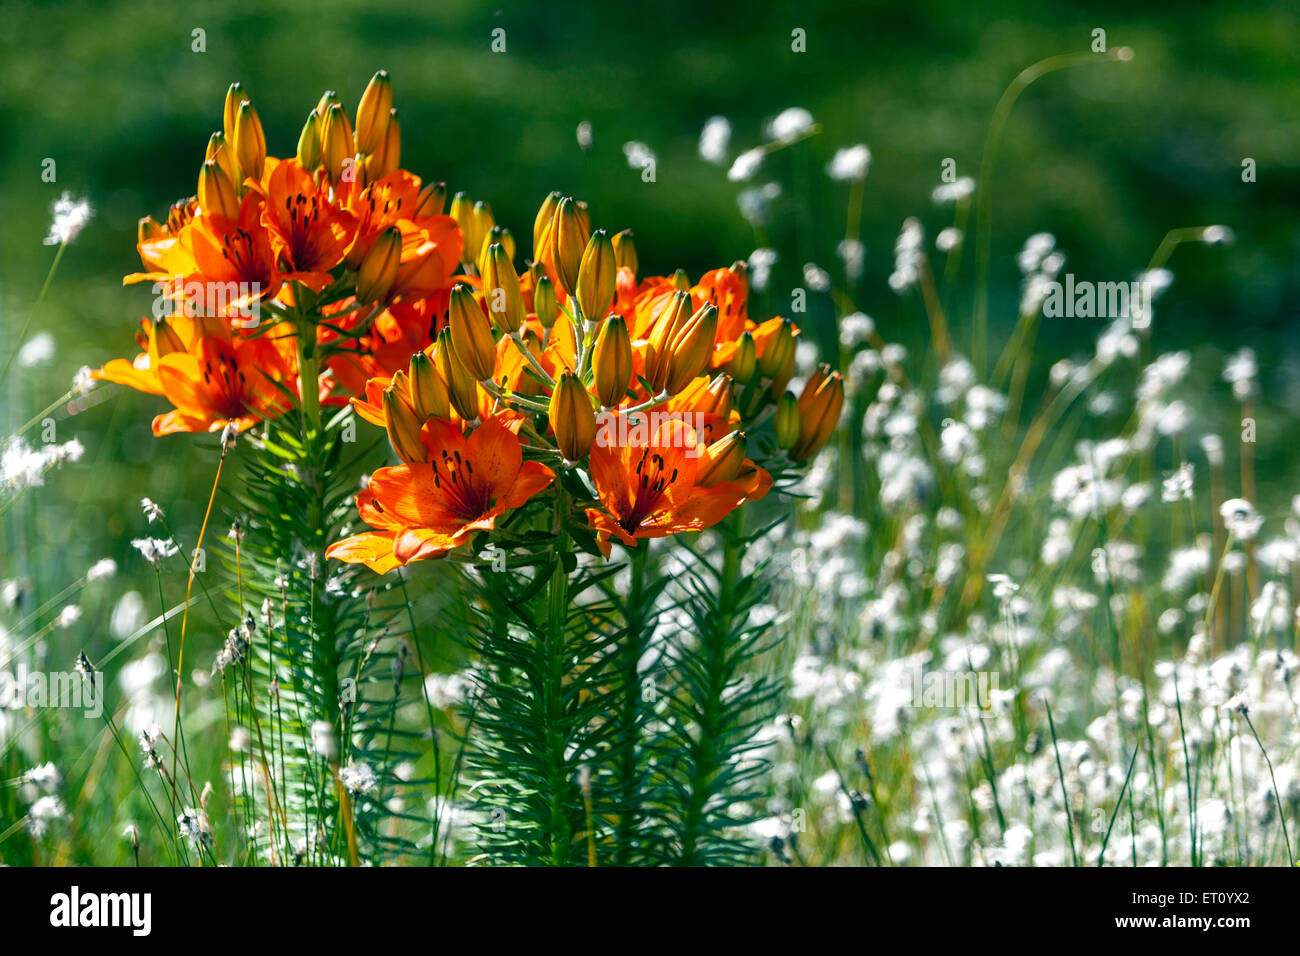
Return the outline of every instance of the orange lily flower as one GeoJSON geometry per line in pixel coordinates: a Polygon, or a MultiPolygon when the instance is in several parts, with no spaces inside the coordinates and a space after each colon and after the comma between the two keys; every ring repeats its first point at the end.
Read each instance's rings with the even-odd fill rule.
{"type": "MultiPolygon", "coordinates": [[[[748,280],[744,270],[735,266],[709,271],[690,289],[692,312],[708,302],[718,308],[718,324],[709,367],[715,370],[725,369],[731,361],[742,335],[747,331],[753,334],[760,356],[767,341],[777,333],[783,320],[775,318],[759,324],[750,319],[747,312],[748,280]]],[[[630,312],[624,311],[640,358],[644,351],[644,344],[671,301],[676,288],[671,277],[647,277],[632,295],[625,284],[620,284],[617,308],[625,308],[629,295],[633,304],[630,312]]]]}
{"type": "MultiPolygon", "coordinates": [[[[135,336],[141,352],[132,360],[121,358],[111,360],[100,369],[92,372],[92,378],[124,385],[146,394],[163,395],[164,390],[158,375],[159,362],[164,355],[174,351],[186,351],[192,348],[200,332],[195,321],[179,313],[160,323],[148,317],[141,318],[141,331],[135,336]]],[[[211,324],[209,320],[197,320],[202,323],[211,324]]]]}
{"type": "Polygon", "coordinates": [[[193,255],[181,242],[183,232],[198,210],[197,199],[191,198],[173,203],[165,222],[159,224],[148,215],[139,221],[137,249],[146,272],[128,275],[124,279],[124,285],[145,281],[156,281],[190,273],[194,269],[193,255]]]}
{"type": "Polygon", "coordinates": [[[414,300],[449,287],[452,274],[462,255],[464,240],[456,221],[448,215],[419,215],[421,179],[404,170],[397,170],[362,188],[354,189],[347,199],[347,208],[356,221],[355,237],[347,253],[348,267],[356,268],[379,236],[390,227],[397,227],[403,236],[403,249],[398,276],[389,295],[390,300],[414,300]]]}
{"type": "MultiPolygon", "coordinates": [[[[274,298],[281,288],[282,278],[277,266],[270,234],[262,222],[263,197],[251,189],[242,199],[238,221],[233,221],[215,213],[202,213],[187,226],[196,269],[195,274],[186,277],[186,287],[197,281],[205,286],[235,284],[241,293],[229,298],[225,305],[229,307],[248,307],[261,298],[274,298]]],[[[201,301],[193,303],[200,314],[212,314],[213,303],[201,301]]]]}
{"type": "Polygon", "coordinates": [[[281,162],[268,157],[264,177],[265,185],[254,183],[252,187],[264,197],[260,218],[268,233],[272,251],[286,279],[297,280],[315,291],[325,288],[332,280],[329,271],[341,262],[354,237],[357,223],[350,212],[334,207],[326,189],[294,159],[281,162]]]}
{"type": "Polygon", "coordinates": [[[640,434],[637,428],[610,427],[606,435],[626,434],[627,440],[620,444],[598,437],[590,452],[591,476],[603,509],[587,508],[586,514],[604,555],[609,557],[611,538],[616,537],[627,546],[636,546],[637,539],[661,537],[711,528],[742,503],[764,497],[771,485],[771,475],[746,458],[738,477],[706,487],[697,484],[701,444],[694,429],[678,418],[669,418],[640,434]]]}
{"type": "Polygon", "coordinates": [[[167,326],[165,341],[159,341],[158,328],[146,329],[146,351],[133,364],[118,358],[92,374],[97,379],[116,382],[141,391],[166,397],[174,406],[174,410],[157,416],[153,422],[154,435],[220,431],[231,423],[240,431],[287,411],[292,403],[281,387],[292,393],[297,389],[297,373],[281,348],[269,337],[237,338],[224,329],[213,332],[179,317],[175,321],[178,332],[167,326]]]}
{"type": "Polygon", "coordinates": [[[326,556],[350,563],[363,563],[381,574],[413,561],[437,558],[468,541],[475,531],[494,529],[496,520],[546,488],[554,479],[554,471],[537,461],[523,461],[520,442],[508,423],[501,417],[488,418],[466,438],[455,425],[442,419],[431,419],[424,427],[420,437],[430,453],[430,461],[378,469],[357,500],[361,518],[374,529],[331,544],[326,556]]]}

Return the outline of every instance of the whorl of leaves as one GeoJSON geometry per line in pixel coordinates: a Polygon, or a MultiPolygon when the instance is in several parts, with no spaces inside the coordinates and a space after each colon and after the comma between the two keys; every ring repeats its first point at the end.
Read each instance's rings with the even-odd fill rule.
{"type": "Polygon", "coordinates": [[[721,567],[695,551],[685,575],[674,577],[649,563],[644,541],[626,566],[608,563],[569,571],[562,615],[551,617],[557,558],[508,572],[476,571],[469,580],[478,619],[467,640],[478,667],[474,728],[466,743],[482,851],[489,862],[537,865],[704,865],[753,862],[759,850],[743,833],[756,781],[766,769],[755,735],[772,710],[778,687],[757,672],[768,628],[750,622],[750,612],[768,593],[760,572],[741,576],[740,557],[752,540],[727,526],[721,567]],[[667,615],[690,624],[665,629],[667,615]]]}
{"type": "Polygon", "coordinates": [[[693,546],[687,574],[676,582],[686,591],[682,607],[693,626],[675,629],[668,635],[664,655],[671,688],[660,717],[663,727],[656,740],[656,802],[650,811],[661,833],[667,862],[686,866],[752,864],[759,850],[742,828],[754,819],[752,804],[760,795],[755,786],[769,768],[756,733],[771,716],[781,687],[761,672],[761,657],[769,646],[769,625],[751,620],[753,608],[765,601],[769,589],[762,564],[747,574],[742,572],[742,554],[770,528],[745,537],[740,528],[741,512],[735,512],[718,528],[722,538],[720,563],[693,546]]]}
{"type": "Polygon", "coordinates": [[[614,688],[605,685],[612,672],[615,627],[611,604],[601,599],[598,587],[616,568],[583,569],[570,574],[565,591],[567,601],[558,615],[550,614],[551,588],[558,574],[565,575],[560,559],[552,558],[526,570],[476,574],[477,621],[467,638],[477,662],[476,716],[466,762],[474,783],[475,808],[483,815],[478,837],[483,851],[494,864],[583,865],[608,841],[608,822],[598,810],[610,806],[605,761],[616,746],[616,723],[609,719],[614,688]]]}

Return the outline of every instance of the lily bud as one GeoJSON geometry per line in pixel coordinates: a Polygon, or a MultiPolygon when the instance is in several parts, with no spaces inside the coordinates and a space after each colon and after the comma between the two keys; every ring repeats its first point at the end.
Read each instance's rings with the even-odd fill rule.
{"type": "Polygon", "coordinates": [[[479,258],[483,250],[488,235],[495,224],[495,220],[489,204],[481,200],[474,203],[469,215],[469,230],[463,230],[465,242],[465,251],[466,261],[477,264],[479,258]]]}
{"type": "Polygon", "coordinates": [[[717,374],[707,385],[695,410],[709,414],[714,414],[725,419],[730,417],[733,406],[732,380],[726,374],[717,374]]]}
{"type": "Polygon", "coordinates": [[[400,123],[396,109],[391,109],[383,136],[375,150],[365,154],[362,163],[362,170],[366,184],[376,181],[397,170],[400,166],[401,145],[400,123]]]}
{"type": "Polygon", "coordinates": [[[450,290],[449,325],[452,345],[458,357],[476,381],[491,380],[495,367],[496,346],[489,323],[472,291],[471,287],[464,283],[458,283],[450,290]]]}
{"type": "MultiPolygon", "coordinates": [[[[238,108],[234,134],[231,139],[242,178],[260,179],[263,171],[267,150],[265,137],[262,125],[257,113],[250,101],[246,100],[238,108]]],[[[236,185],[242,186],[242,179],[236,185]]]]}
{"type": "Polygon", "coordinates": [[[561,198],[561,193],[553,191],[544,200],[535,219],[533,237],[533,260],[541,260],[543,252],[543,242],[561,198]]]}
{"type": "Polygon", "coordinates": [[[796,370],[796,349],[791,348],[785,363],[772,379],[771,384],[771,394],[776,394],[785,390],[793,378],[796,370]]]}
{"type": "Polygon", "coordinates": [[[502,332],[513,333],[518,331],[527,316],[520,288],[519,278],[503,245],[497,242],[487,247],[480,268],[489,315],[493,324],[502,332]]]}
{"type": "Polygon", "coordinates": [[[841,415],[844,399],[844,386],[839,372],[830,372],[828,366],[821,366],[818,374],[811,377],[798,400],[799,426],[799,438],[790,450],[790,457],[797,462],[808,459],[824,445],[833,432],[841,415]]]}
{"type": "Polygon", "coordinates": [[[201,169],[198,182],[197,195],[200,206],[204,213],[219,215],[229,220],[238,220],[240,207],[234,184],[215,160],[208,160],[201,169]]]}
{"type": "Polygon", "coordinates": [[[357,151],[368,154],[375,152],[385,137],[392,107],[393,95],[390,79],[386,71],[381,70],[374,75],[363,93],[357,109],[355,137],[357,151]]]}
{"type": "Polygon", "coordinates": [[[321,145],[322,125],[320,114],[314,110],[309,115],[300,134],[297,147],[297,157],[304,170],[312,173],[322,165],[322,149],[321,145]]]}
{"type": "Polygon", "coordinates": [[[733,353],[729,366],[729,373],[736,382],[747,385],[754,377],[757,367],[757,354],[755,341],[751,333],[747,331],[742,334],[733,353]]]}
{"type": "Polygon", "coordinates": [[[638,271],[639,263],[632,230],[626,229],[616,234],[612,239],[616,265],[618,269],[628,268],[635,276],[638,271]]]}
{"type": "Polygon", "coordinates": [[[164,238],[169,236],[164,227],[150,216],[144,216],[138,220],[137,235],[137,243],[143,243],[150,240],[164,238]]]}
{"type": "Polygon", "coordinates": [[[579,227],[584,238],[583,240],[584,246],[587,238],[592,233],[591,219],[588,206],[586,202],[581,200],[575,200],[574,205],[575,213],[578,219],[579,227]]]}
{"type": "Polygon", "coordinates": [[[701,487],[709,488],[721,483],[734,480],[740,472],[746,457],[747,443],[744,432],[734,431],[704,449],[701,454],[696,473],[696,484],[701,487]]]}
{"type": "Polygon", "coordinates": [[[415,463],[427,460],[427,451],[420,439],[420,423],[395,386],[390,385],[383,392],[383,406],[388,436],[394,450],[402,461],[409,463],[415,463]]]}
{"type": "Polygon", "coordinates": [[[793,392],[785,391],[777,402],[773,422],[776,441],[778,446],[783,449],[790,449],[798,441],[800,426],[798,400],[793,392]]]}
{"type": "Polygon", "coordinates": [[[185,343],[165,319],[161,318],[154,323],[153,330],[153,346],[157,358],[176,352],[182,352],[186,351],[185,343]]]}
{"type": "Polygon", "coordinates": [[[671,394],[678,393],[705,369],[712,354],[716,335],[718,313],[715,306],[706,302],[670,343],[666,389],[671,394]]]}
{"type": "Polygon", "coordinates": [[[588,243],[588,233],[584,230],[575,201],[567,197],[561,199],[548,231],[546,255],[561,287],[567,294],[573,294],[576,288],[578,275],[584,251],[588,243]]]}
{"type": "Polygon", "coordinates": [[[138,220],[137,240],[142,263],[148,271],[159,272],[169,271],[164,257],[156,254],[145,244],[154,240],[168,238],[173,234],[149,215],[138,220]]]}
{"type": "Polygon", "coordinates": [[[211,160],[217,163],[233,184],[238,181],[238,170],[233,151],[223,132],[217,131],[211,135],[205,156],[205,161],[211,160]]]}
{"type": "Polygon", "coordinates": [[[413,218],[418,219],[441,215],[446,207],[446,182],[436,182],[424,185],[417,197],[416,206],[413,218]]]}
{"type": "Polygon", "coordinates": [[[331,182],[339,182],[343,173],[345,162],[354,156],[354,146],[346,115],[342,107],[336,104],[330,106],[325,113],[322,134],[322,161],[331,182]]]}
{"type": "Polygon", "coordinates": [[[422,351],[413,354],[410,361],[408,377],[412,406],[417,418],[426,421],[433,417],[450,420],[450,394],[446,383],[429,355],[422,351]]]}
{"type": "Polygon", "coordinates": [[[504,248],[509,260],[513,263],[516,251],[516,246],[514,238],[510,230],[499,225],[494,225],[489,232],[485,244],[485,249],[492,244],[500,243],[504,248]]]}
{"type": "Polygon", "coordinates": [[[664,390],[669,377],[668,370],[671,343],[690,320],[691,297],[685,291],[677,291],[650,332],[646,353],[645,375],[657,395],[664,390]]]}
{"type": "Polygon", "coordinates": [[[683,291],[689,291],[691,284],[688,275],[684,269],[678,268],[674,273],[672,280],[672,285],[677,289],[683,291]]]}
{"type": "Polygon", "coordinates": [[[449,214],[456,222],[462,234],[463,239],[462,264],[476,264],[478,249],[471,246],[471,238],[474,228],[473,204],[467,195],[462,191],[458,191],[453,197],[450,205],[449,214]]]}
{"type": "Polygon", "coordinates": [[[549,417],[558,447],[567,462],[577,462],[587,455],[595,438],[596,430],[596,420],[588,395],[579,378],[567,369],[562,374],[553,391],[549,407],[549,417]]]}
{"type": "Polygon", "coordinates": [[[450,404],[461,417],[468,421],[476,420],[479,416],[478,392],[476,380],[457,355],[453,346],[449,329],[445,328],[438,335],[434,356],[437,370],[448,387],[450,404]]]}
{"type": "MultiPolygon", "coordinates": [[[[323,120],[328,114],[331,107],[336,106],[343,107],[342,101],[335,91],[330,90],[323,94],[317,105],[316,110],[323,120]]],[[[342,115],[342,121],[347,133],[350,143],[355,141],[352,124],[345,109],[342,115]]]]}
{"type": "Polygon", "coordinates": [[[542,274],[535,282],[533,297],[534,311],[543,328],[549,329],[553,327],[558,316],[559,306],[552,282],[546,275],[542,274]]]}
{"type": "Polygon", "coordinates": [[[626,397],[626,392],[633,375],[633,356],[630,336],[623,316],[612,315],[602,324],[593,348],[592,358],[595,392],[602,406],[606,408],[617,407],[626,397]]]}
{"type": "Polygon", "coordinates": [[[614,300],[617,270],[613,245],[606,232],[599,229],[592,234],[580,263],[575,294],[583,318],[590,322],[598,321],[605,316],[614,300]]]}
{"type": "Polygon", "coordinates": [[[225,99],[223,109],[223,132],[227,142],[232,142],[237,125],[238,114],[240,106],[248,97],[241,83],[235,82],[229,86],[225,99]]]}
{"type": "Polygon", "coordinates": [[[786,364],[788,357],[794,352],[794,344],[793,325],[787,318],[782,323],[777,332],[767,343],[762,353],[758,358],[758,366],[763,378],[775,378],[781,371],[786,364]]]}
{"type": "Polygon", "coordinates": [[[386,296],[395,281],[400,263],[402,248],[402,235],[396,227],[389,227],[374,242],[363,258],[358,270],[356,282],[356,299],[363,304],[377,302],[386,296]]]}

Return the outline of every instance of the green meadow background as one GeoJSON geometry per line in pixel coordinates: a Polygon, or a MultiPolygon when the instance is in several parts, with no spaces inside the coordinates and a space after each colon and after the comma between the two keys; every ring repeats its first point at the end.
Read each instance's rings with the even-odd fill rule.
{"type": "MultiPolygon", "coordinates": [[[[1096,282],[1131,279],[1170,228],[1220,223],[1236,231],[1234,246],[1182,246],[1171,264],[1178,278],[1158,309],[1153,350],[1191,349],[1204,409],[1231,436],[1237,408],[1219,374],[1225,356],[1246,345],[1261,358],[1258,459],[1264,502],[1283,502],[1294,492],[1300,417],[1300,78],[1298,14],[1294,4],[1218,3],[1172,5],[963,2],[713,4],[701,1],[648,4],[233,2],[196,5],[161,2],[5,3],[0,9],[0,350],[7,358],[26,322],[53,335],[58,351],[44,366],[13,371],[0,389],[5,434],[64,392],[78,367],[133,353],[132,335],[151,301],[147,287],[122,288],[121,276],[136,269],[135,221],[190,193],[229,82],[242,81],[263,117],[272,154],[290,155],[306,114],[324,89],[336,89],[351,109],[374,70],[390,71],[403,123],[403,165],[491,203],[497,218],[526,243],[537,204],[553,188],[586,198],[599,225],[635,229],[643,274],[704,270],[749,256],[757,239],[735,204],[742,186],[696,155],[700,127],[713,114],[733,122],[732,155],[761,142],[764,121],[790,105],[811,110],[821,134],[771,158],[758,178],[783,182],[766,242],[781,252],[770,299],[779,312],[808,261],[838,272],[833,249],[844,233],[847,189],[823,174],[835,148],[863,141],[873,152],[862,225],[867,270],[856,298],[888,340],[927,348],[920,312],[887,289],[894,240],[906,215],[921,216],[930,239],[952,216],[929,200],[945,157],[975,177],[993,105],[1019,70],[1045,56],[1088,49],[1095,27],[1135,57],[1055,74],[1030,87],[1013,112],[994,179],[992,334],[997,345],[1013,323],[1020,283],[1013,256],[1029,233],[1051,231],[1069,255],[1067,271],[1096,282]],[[96,217],[67,252],[44,305],[30,312],[54,252],[43,244],[51,202],[66,189],[93,201],[96,217]],[[659,157],[654,184],[627,165],[622,146],[644,141],[659,157]],[[594,148],[580,150],[574,129],[592,123],[594,148]],[[1245,157],[1257,161],[1257,182],[1241,182],[1245,157]],[[794,28],[806,30],[807,52],[790,50],[794,28]],[[40,180],[45,158],[57,163],[57,183],[40,180]],[[505,29],[506,53],[489,49],[496,28],[505,29]],[[206,53],[192,52],[195,29],[205,30],[206,53]]],[[[152,576],[128,542],[148,532],[137,502],[145,494],[164,504],[181,539],[194,540],[212,478],[213,440],[149,433],[162,401],[115,388],[109,398],[58,424],[60,441],[77,436],[87,448],[83,461],[54,474],[5,519],[0,578],[23,574],[49,593],[103,555],[117,558],[129,583],[148,595],[152,576]]],[[[1087,354],[1101,320],[1061,319],[1043,323],[1031,400],[1051,360],[1087,354]]],[[[834,333],[829,301],[817,296],[804,324],[825,342],[834,333]]],[[[948,303],[959,345],[968,339],[969,282],[948,303]]]]}

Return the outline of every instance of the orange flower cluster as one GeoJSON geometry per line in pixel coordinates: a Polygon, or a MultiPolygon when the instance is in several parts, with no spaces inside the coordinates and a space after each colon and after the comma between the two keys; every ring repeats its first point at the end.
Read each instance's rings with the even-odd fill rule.
{"type": "Polygon", "coordinates": [[[137,358],[109,362],[94,376],[166,397],[176,409],[155,419],[154,432],[240,430],[287,410],[302,386],[331,393],[335,381],[299,384],[297,364],[304,334],[318,338],[334,380],[360,389],[391,348],[407,355],[427,342],[428,316],[446,293],[463,248],[460,228],[443,212],[446,188],[400,169],[400,127],[388,76],[381,72],[371,80],[351,121],[334,92],[326,93],[307,118],[295,157],[281,160],[267,154],[266,138],[256,110],[240,84],[232,85],[225,100],[222,130],[211,135],[194,196],[174,204],[165,222],[141,219],[137,246],[144,270],[125,277],[125,283],[152,282],[157,295],[153,319],[145,319],[137,358]],[[315,312],[327,320],[305,322],[315,312]]]}
{"type": "Polygon", "coordinates": [[[252,103],[237,83],[226,96],[222,130],[211,137],[193,197],[175,204],[165,222],[141,221],[138,249],[144,267],[125,281],[155,283],[155,317],[144,320],[138,357],[111,361],[94,374],[169,399],[175,410],[154,419],[155,433],[243,429],[301,406],[351,402],[360,417],[385,428],[401,465],[376,471],[357,505],[369,530],[331,546],[329,556],[380,570],[447,554],[556,483],[557,470],[584,468],[595,494],[576,504],[600,547],[711,527],[741,504],[766,495],[773,478],[749,453],[800,462],[826,443],[840,415],[844,389],[838,373],[820,369],[799,397],[785,391],[794,374],[798,329],[788,319],[751,320],[745,265],[712,270],[693,283],[682,273],[640,279],[632,233],[593,229],[586,204],[553,192],[542,205],[533,225],[532,259],[518,270],[514,236],[495,222],[490,206],[457,193],[445,215],[446,189],[400,169],[400,128],[387,75],[379,72],[367,87],[353,119],[330,92],[310,112],[292,159],[268,157],[265,135],[252,103]]]}
{"type": "Polygon", "coordinates": [[[330,556],[385,571],[413,560],[440,556],[552,481],[552,466],[526,476],[521,470],[520,434],[528,438],[530,452],[561,468],[586,467],[596,497],[582,512],[606,556],[614,539],[624,543],[712,527],[738,506],[767,494],[772,476],[749,457],[748,429],[774,413],[774,440],[795,462],[809,458],[827,441],[840,415],[844,390],[839,375],[820,368],[798,399],[784,390],[793,376],[798,329],[783,317],[757,323],[748,317],[748,281],[743,263],[709,272],[693,285],[683,274],[639,280],[633,236],[592,229],[585,204],[552,193],[542,205],[534,227],[534,259],[520,274],[505,234],[480,220],[485,206],[453,203],[453,214],[478,255],[449,291],[447,321],[432,341],[399,367],[370,379],[353,404],[364,418],[387,429],[393,449],[406,465],[379,471],[359,502],[361,517],[372,529],[332,546],[330,556]],[[492,458],[447,444],[447,436],[469,430],[471,443],[483,429],[491,429],[493,447],[511,450],[492,458]],[[419,515],[408,505],[418,499],[455,502],[419,515]]]}

